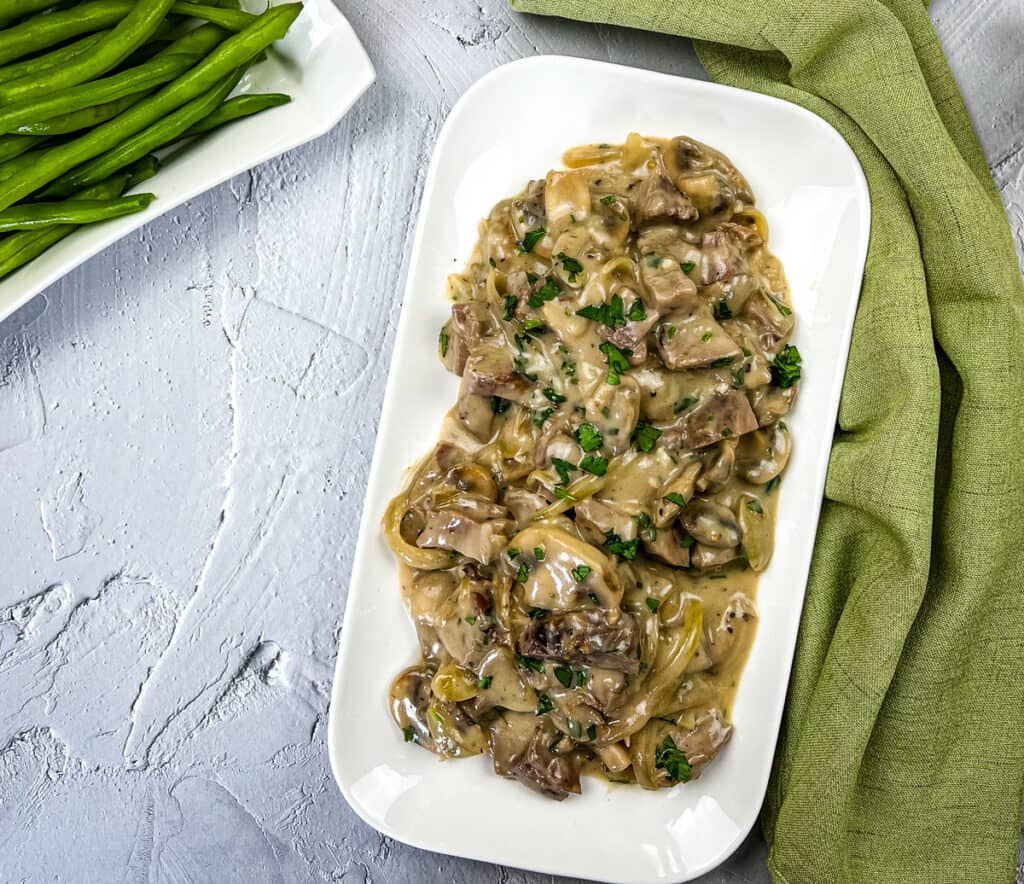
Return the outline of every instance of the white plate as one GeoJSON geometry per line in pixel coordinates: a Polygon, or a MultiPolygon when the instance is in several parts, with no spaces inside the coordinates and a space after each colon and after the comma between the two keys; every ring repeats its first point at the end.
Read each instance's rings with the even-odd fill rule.
{"type": "MultiPolygon", "coordinates": [[[[143,212],[79,230],[0,283],[0,321],[39,292],[115,241],[191,198],[240,173],[329,131],[376,78],[374,70],[356,35],[331,0],[304,0],[305,6],[284,39],[276,43],[267,61],[253,67],[234,92],[287,92],[293,100],[288,104],[239,121],[196,141],[169,161],[157,175],[136,190],[155,193],[158,198],[143,212]]],[[[244,6],[255,13],[269,5],[263,0],[245,0],[244,6]]]]}
{"type": "Polygon", "coordinates": [[[417,847],[550,873],[634,884],[688,880],[720,864],[744,839],[757,817],[765,793],[786,693],[868,239],[870,197],[859,164],[844,140],[820,118],[794,105],[745,91],[613,65],[563,57],[539,57],[502,66],[475,84],[455,106],[440,136],[426,182],[356,553],[335,679],[328,737],[333,770],[346,799],[362,818],[383,833],[417,847]],[[583,142],[621,142],[630,131],[663,136],[688,134],[724,151],[747,176],[771,225],[771,248],[785,263],[799,319],[795,339],[806,365],[800,400],[789,421],[795,448],[781,491],[775,558],[759,584],[760,627],[733,711],[735,738],[698,781],[656,793],[584,779],[584,795],[555,803],[493,773],[488,756],[445,763],[404,739],[389,717],[386,699],[391,678],[417,658],[414,631],[399,598],[396,565],[378,527],[388,500],[401,488],[404,470],[429,450],[444,412],[456,400],[457,380],[442,369],[436,354],[437,332],[450,311],[443,295],[446,274],[462,267],[477,237],[477,224],[495,202],[559,165],[563,149],[583,142]]]}

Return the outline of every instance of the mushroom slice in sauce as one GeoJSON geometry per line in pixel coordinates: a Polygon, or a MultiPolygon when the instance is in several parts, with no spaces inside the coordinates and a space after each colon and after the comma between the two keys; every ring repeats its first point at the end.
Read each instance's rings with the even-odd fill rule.
{"type": "Polygon", "coordinates": [[[799,359],[790,344],[796,317],[781,265],[768,249],[768,225],[744,176],[719,151],[684,136],[666,140],[632,134],[621,144],[586,145],[567,154],[565,170],[552,170],[490,210],[465,270],[447,277],[452,315],[437,337],[440,361],[461,379],[459,397],[442,426],[441,439],[389,506],[384,520],[388,543],[399,558],[402,595],[414,622],[422,659],[393,682],[390,707],[402,738],[445,757],[490,753],[495,772],[558,800],[581,791],[583,770],[647,788],[671,788],[695,778],[729,742],[734,695],[756,629],[756,580],[773,556],[776,494],[792,449],[786,420],[798,393],[799,359]]]}

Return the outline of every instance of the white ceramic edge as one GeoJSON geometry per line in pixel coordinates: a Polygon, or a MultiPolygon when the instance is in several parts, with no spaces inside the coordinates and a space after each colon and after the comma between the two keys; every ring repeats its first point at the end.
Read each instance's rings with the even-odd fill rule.
{"type": "MultiPolygon", "coordinates": [[[[69,260],[54,263],[52,269],[26,287],[25,291],[6,304],[0,297],[0,321],[10,316],[45,289],[123,237],[191,199],[256,166],[325,134],[335,126],[376,79],[376,72],[365,50],[348,21],[330,0],[303,0],[305,8],[299,19],[313,9],[323,22],[332,23],[331,34],[338,34],[351,54],[359,75],[348,99],[335,107],[334,112],[317,125],[301,131],[299,136],[282,144],[257,152],[256,157],[237,164],[230,169],[213,177],[199,180],[193,185],[166,196],[160,196],[144,211],[104,224],[104,236],[96,238],[69,260]]],[[[159,188],[160,173],[146,183],[148,189],[159,188]]],[[[0,286],[17,278],[17,272],[7,280],[0,281],[0,286]]],[[[45,255],[35,260],[45,261],[45,255]]]]}
{"type": "MultiPolygon", "coordinates": [[[[670,80],[687,79],[692,87],[700,90],[738,92],[796,111],[824,131],[848,157],[857,173],[856,181],[859,191],[861,237],[856,247],[857,289],[861,288],[870,232],[870,193],[859,160],[841,134],[824,119],[803,107],[782,99],[729,86],[649,71],[643,71],[657,78],[670,80]]],[[[369,825],[386,836],[419,849],[436,850],[432,846],[413,837],[401,836],[385,823],[372,817],[350,791],[340,772],[341,758],[336,737],[340,686],[350,644],[347,640],[343,619],[329,714],[327,735],[329,759],[338,786],[350,807],[369,825]]],[[[440,132],[433,151],[420,202],[420,209],[432,199],[439,158],[464,104],[494,77],[508,73],[509,69],[523,67],[553,59],[611,68],[643,69],[569,56],[540,55],[510,62],[493,69],[470,86],[452,108],[440,132]]],[[[761,798],[739,829],[733,842],[702,866],[693,868],[677,882],[689,881],[715,868],[731,856],[745,839],[758,819],[770,776],[770,766],[757,790],[761,798]]],[[[843,365],[828,396],[828,407],[834,421],[837,414],[853,330],[853,323],[860,297],[850,299],[842,345],[835,358],[843,365]]],[[[375,514],[364,504],[349,585],[357,585],[363,578],[360,548],[376,536],[375,514]]],[[[421,331],[412,328],[406,304],[412,296],[412,277],[409,273],[406,281],[401,312],[393,345],[391,361],[410,335],[421,331]]],[[[389,408],[398,380],[389,369],[377,435],[392,431],[392,416],[389,408]]],[[[379,447],[375,445],[364,500],[374,498],[382,480],[379,447]]],[[[828,461],[824,460],[825,466],[816,470],[815,484],[818,489],[813,506],[813,521],[816,532],[822,504],[828,461]]],[[[791,673],[800,618],[798,615],[787,641],[788,653],[784,668],[787,686],[791,673]]],[[[418,219],[408,266],[418,266],[425,231],[418,219]]],[[[627,878],[606,878],[612,884],[665,884],[665,877],[627,878]]],[[[530,864],[526,855],[517,868],[547,874],[568,874],[564,869],[530,864]]],[[[770,738],[773,756],[779,738],[782,713],[781,709],[772,725],[770,738]]],[[[810,565],[809,561],[800,579],[799,602],[802,609],[810,565]]],[[[488,861],[485,857],[463,853],[451,854],[478,861],[488,861]]],[[[346,614],[350,600],[346,599],[346,614]]]]}

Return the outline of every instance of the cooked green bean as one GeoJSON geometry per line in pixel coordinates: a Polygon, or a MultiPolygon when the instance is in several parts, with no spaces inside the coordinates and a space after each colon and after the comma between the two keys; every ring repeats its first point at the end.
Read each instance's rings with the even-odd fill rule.
{"type": "Polygon", "coordinates": [[[156,198],[152,192],[113,199],[85,200],[70,200],[52,203],[37,203],[12,207],[0,212],[0,233],[43,229],[65,224],[89,224],[120,217],[142,211],[156,198]]]}
{"type": "Polygon", "coordinates": [[[292,3],[270,8],[259,16],[243,31],[230,37],[188,72],[152,96],[145,99],[119,116],[68,143],[52,148],[32,167],[18,172],[0,186],[0,210],[7,208],[75,167],[99,156],[220,83],[228,75],[245,64],[276,40],[284,36],[291,24],[302,11],[301,3],[292,3]]]}
{"type": "Polygon", "coordinates": [[[175,13],[202,19],[230,30],[238,31],[248,26],[257,16],[236,9],[226,8],[217,4],[202,4],[191,2],[187,0],[177,0],[173,7],[175,13]]]}
{"type": "Polygon", "coordinates": [[[44,139],[40,137],[30,137],[19,135],[2,135],[0,138],[0,163],[12,158],[16,157],[33,148],[40,146],[44,139]]]}
{"type": "MultiPolygon", "coordinates": [[[[62,225],[39,231],[31,231],[12,234],[0,240],[0,278],[4,277],[41,254],[57,242],[78,229],[78,225],[62,225]]],[[[70,199],[110,199],[121,195],[131,180],[131,173],[126,171],[96,186],[75,195],[70,199]]]]}
{"type": "Polygon", "coordinates": [[[5,26],[11,22],[57,5],[60,0],[6,0],[0,8],[0,27],[5,26]]]}
{"type": "MultiPolygon", "coordinates": [[[[51,48],[79,36],[114,26],[133,10],[135,0],[90,0],[67,9],[54,12],[40,18],[28,21],[0,31],[0,65],[51,48]]],[[[216,7],[205,7],[187,3],[184,15],[192,15],[195,10],[208,10],[219,18],[216,23],[230,30],[242,30],[254,20],[251,16],[216,7]]],[[[179,4],[175,2],[170,11],[177,14],[179,4]]]]}
{"type": "Polygon", "coordinates": [[[240,118],[256,114],[262,111],[289,103],[292,99],[288,95],[281,93],[266,93],[264,94],[246,94],[229,99],[223,103],[207,117],[192,127],[184,134],[189,137],[205,133],[240,118]]]}
{"type": "Polygon", "coordinates": [[[45,146],[37,149],[24,152],[1,163],[0,164],[0,182],[5,181],[21,171],[32,167],[42,159],[48,151],[45,146]]]}
{"type": "Polygon", "coordinates": [[[150,152],[178,140],[191,126],[207,117],[218,108],[240,79],[244,70],[240,68],[210,91],[191,101],[134,136],[124,141],[111,151],[82,166],[76,168],[55,182],[43,192],[43,196],[64,197],[82,188],[101,181],[150,152]]]}
{"type": "Polygon", "coordinates": [[[30,125],[29,134],[39,134],[38,127],[30,127],[56,117],[115,101],[150,90],[183,74],[201,58],[207,54],[226,36],[226,32],[214,25],[204,25],[176,41],[148,62],[109,77],[70,87],[52,95],[10,103],[3,106],[3,86],[0,86],[0,133],[25,132],[21,127],[30,125]]]}
{"type": "Polygon", "coordinates": [[[139,0],[125,18],[88,52],[67,63],[44,73],[28,76],[0,85],[0,104],[11,103],[38,97],[82,84],[109,71],[130,55],[156,32],[169,12],[174,0],[139,0]]]}
{"type": "Polygon", "coordinates": [[[47,53],[9,64],[0,67],[0,84],[25,76],[40,73],[73,60],[89,50],[109,32],[105,30],[94,34],[90,34],[74,42],[57,48],[47,53]]]}
{"type": "Polygon", "coordinates": [[[159,159],[153,155],[148,155],[135,162],[125,170],[129,176],[124,190],[128,190],[136,186],[140,183],[156,175],[160,168],[161,164],[159,159]]]}
{"type": "Polygon", "coordinates": [[[19,136],[51,136],[79,132],[96,126],[117,116],[146,97],[145,91],[114,101],[62,115],[39,123],[20,126],[13,131],[19,136]]]}

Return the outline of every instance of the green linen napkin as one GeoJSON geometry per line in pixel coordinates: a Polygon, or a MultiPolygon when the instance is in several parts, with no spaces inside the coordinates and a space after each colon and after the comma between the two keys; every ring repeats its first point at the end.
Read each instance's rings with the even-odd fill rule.
{"type": "Polygon", "coordinates": [[[510,0],[515,9],[692,36],[700,57],[713,79],[794,101],[822,116],[844,135],[862,162],[873,200],[870,247],[779,749],[762,821],[771,849],[769,865],[776,882],[976,883],[1012,881],[1024,789],[1024,296],[1024,288],[1000,198],[921,0],[510,0]]]}

